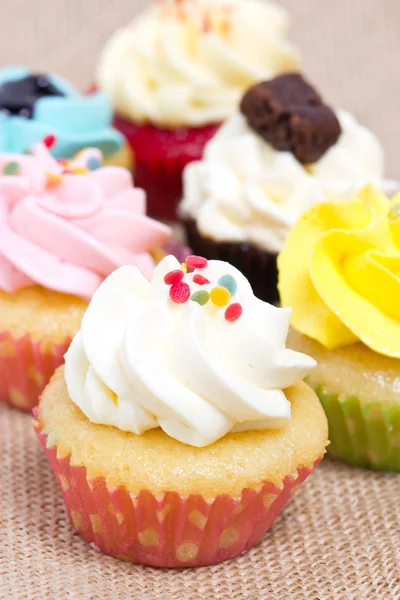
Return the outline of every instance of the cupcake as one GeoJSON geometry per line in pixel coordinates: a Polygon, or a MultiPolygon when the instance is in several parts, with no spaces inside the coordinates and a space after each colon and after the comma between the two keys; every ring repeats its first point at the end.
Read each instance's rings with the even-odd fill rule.
{"type": "Polygon", "coordinates": [[[52,74],[34,73],[23,67],[0,68],[0,153],[23,153],[50,134],[55,134],[57,138],[56,143],[51,150],[53,156],[57,158],[71,159],[79,151],[90,146],[99,148],[104,156],[105,163],[132,168],[132,154],[122,135],[111,126],[112,112],[108,99],[104,94],[99,92],[83,96],[68,82],[58,75],[52,74]]]}
{"type": "Polygon", "coordinates": [[[330,109],[310,84],[299,74],[287,74],[254,86],[244,96],[241,103],[241,112],[233,115],[206,146],[203,160],[187,165],[184,175],[184,198],[179,210],[193,251],[207,257],[230,261],[248,277],[257,296],[272,303],[278,300],[276,259],[290,229],[296,221],[308,208],[325,200],[340,202],[348,201],[365,183],[372,182],[388,191],[394,189],[395,183],[384,179],[384,156],[382,148],[376,136],[356,121],[349,113],[330,109]]]}
{"type": "Polygon", "coordinates": [[[65,356],[65,366],[57,370],[41,398],[34,425],[59,483],[72,526],[84,539],[106,554],[125,560],[158,567],[207,566],[233,557],[257,544],[294,491],[323,457],[327,441],[326,417],[314,392],[301,380],[315,365],[314,359],[285,348],[290,319],[289,309],[278,309],[257,299],[245,277],[229,264],[190,255],[183,266],[169,255],[157,266],[149,283],[134,266],[124,266],[108,277],[94,295],[82,321],[82,327],[65,356]]]}
{"type": "Polygon", "coordinates": [[[215,132],[222,121],[236,110],[243,91],[256,82],[284,72],[297,70],[298,53],[286,39],[288,15],[283,9],[263,0],[162,0],[147,8],[129,24],[115,33],[103,51],[98,71],[97,83],[111,98],[115,111],[115,126],[126,136],[136,156],[136,182],[148,193],[149,213],[154,216],[173,219],[182,190],[181,177],[184,166],[190,161],[200,159],[205,144],[215,132]]]}
{"type": "Polygon", "coordinates": [[[328,417],[331,444],[329,450],[331,456],[346,462],[375,469],[400,471],[400,320],[398,307],[400,303],[400,195],[390,203],[385,195],[370,185],[348,204],[323,203],[310,209],[294,226],[278,259],[279,275],[279,289],[283,306],[293,306],[293,331],[290,341],[292,347],[302,352],[306,351],[318,361],[318,366],[308,377],[308,382],[317,393],[328,417]]]}
{"type": "Polygon", "coordinates": [[[92,295],[105,278],[116,268],[125,264],[136,265],[145,276],[150,276],[155,264],[150,252],[163,245],[168,239],[170,233],[167,227],[145,216],[145,193],[133,187],[130,172],[119,167],[101,167],[101,152],[97,149],[86,149],[71,161],[56,161],[42,143],[33,148],[32,154],[0,154],[0,400],[25,410],[30,410],[57,366],[63,362],[63,356],[72,338],[79,329],[82,316],[92,295]]]}

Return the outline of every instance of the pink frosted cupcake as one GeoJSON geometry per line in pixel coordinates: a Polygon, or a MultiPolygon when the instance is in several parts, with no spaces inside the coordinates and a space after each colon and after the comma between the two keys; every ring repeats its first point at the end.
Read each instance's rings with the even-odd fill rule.
{"type": "Polygon", "coordinates": [[[34,424],[60,485],[73,528],[87,541],[105,553],[124,560],[160,567],[202,566],[233,558],[258,543],[293,493],[324,455],[327,439],[327,421],[316,394],[301,380],[316,364],[310,357],[285,348],[291,313],[258,300],[245,277],[228,263],[189,256],[184,266],[170,255],[157,266],[149,283],[135,267],[122,267],[107,278],[94,295],[82,321],[82,326],[66,355],[65,368],[60,366],[41,397],[34,424]]]}
{"type": "Polygon", "coordinates": [[[147,191],[149,203],[149,214],[164,218],[174,218],[176,206],[182,195],[181,182],[182,171],[187,163],[201,158],[203,149],[222,121],[234,112],[244,91],[258,81],[271,78],[279,73],[297,70],[298,58],[296,50],[286,39],[288,15],[282,8],[263,0],[162,0],[147,8],[129,24],[116,32],[104,49],[99,67],[97,84],[110,95],[116,113],[114,125],[126,136],[134,151],[136,161],[135,174],[137,183],[147,191]]]}
{"type": "Polygon", "coordinates": [[[101,167],[102,156],[100,151],[93,149],[85,150],[69,162],[55,160],[43,143],[34,147],[31,155],[10,154],[0,155],[0,263],[0,400],[25,410],[31,410],[56,367],[60,364],[72,338],[80,326],[81,318],[92,295],[107,275],[120,265],[135,264],[145,276],[151,276],[155,263],[150,253],[168,241],[170,233],[168,228],[145,216],[145,192],[133,187],[130,172],[118,167],[101,167]]]}

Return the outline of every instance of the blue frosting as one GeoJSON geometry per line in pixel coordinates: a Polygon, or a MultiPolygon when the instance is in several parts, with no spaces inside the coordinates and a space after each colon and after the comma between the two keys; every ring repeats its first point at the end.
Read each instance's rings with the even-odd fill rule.
{"type": "MultiPolygon", "coordinates": [[[[28,118],[0,113],[0,152],[22,153],[49,134],[55,134],[57,143],[51,149],[52,154],[57,158],[71,158],[84,147],[98,147],[105,156],[115,153],[120,149],[123,143],[123,136],[116,130],[111,127],[112,113],[112,108],[105,93],[98,92],[85,96],[80,94],[74,87],[61,77],[55,74],[46,74],[47,77],[65,96],[50,96],[39,98],[35,103],[32,118],[28,118]]],[[[0,85],[6,82],[21,79],[32,73],[24,67],[13,67],[0,70],[0,85]]]]}

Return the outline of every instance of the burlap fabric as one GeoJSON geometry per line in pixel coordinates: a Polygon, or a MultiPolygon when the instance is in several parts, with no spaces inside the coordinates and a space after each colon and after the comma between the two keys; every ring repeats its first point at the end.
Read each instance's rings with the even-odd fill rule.
{"type": "MultiPolygon", "coordinates": [[[[30,417],[0,406],[0,599],[37,600],[91,599],[174,600],[339,600],[400,599],[400,475],[377,474],[325,461],[298,491],[261,544],[248,554],[228,563],[192,571],[162,571],[126,564],[96,553],[71,531],[62,504],[61,497],[42,450],[32,430],[30,417]]],[[[287,0],[283,3],[293,11],[294,20],[293,37],[303,49],[306,70],[333,104],[351,109],[380,135],[386,147],[391,175],[400,175],[397,152],[400,136],[399,102],[400,98],[399,60],[400,56],[400,0],[287,0]]],[[[128,19],[142,2],[135,0],[2,0],[0,26],[0,64],[27,63],[37,68],[58,70],[83,88],[91,81],[96,57],[105,39],[114,28],[128,19]]]]}

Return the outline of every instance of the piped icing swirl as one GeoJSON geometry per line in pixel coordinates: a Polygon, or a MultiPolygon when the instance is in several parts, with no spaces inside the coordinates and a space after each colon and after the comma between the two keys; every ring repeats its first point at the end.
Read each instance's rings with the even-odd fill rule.
{"type": "Polygon", "coordinates": [[[110,96],[117,112],[139,123],[150,122],[164,127],[195,126],[222,121],[236,109],[243,92],[257,81],[270,78],[279,73],[296,70],[298,63],[298,53],[286,39],[288,16],[285,10],[265,0],[164,0],[155,3],[139,15],[131,24],[115,33],[104,49],[98,71],[98,83],[110,96]]]}
{"type": "MultiPolygon", "coordinates": [[[[171,234],[169,228],[145,216],[145,195],[143,191],[133,187],[131,174],[127,170],[116,167],[101,167],[101,151],[88,148],[71,161],[56,161],[43,143],[33,147],[32,154],[0,154],[0,251],[0,289],[9,292],[37,284],[49,289],[89,299],[100,284],[115,268],[125,264],[136,265],[146,276],[150,276],[155,266],[149,251],[165,244],[171,234]]],[[[49,145],[55,140],[50,138],[49,145]]]]}
{"type": "Polygon", "coordinates": [[[347,204],[324,203],[309,210],[294,226],[278,259],[279,275],[279,289],[283,306],[293,306],[292,324],[296,330],[316,340],[329,349],[340,348],[360,341],[373,350],[383,355],[400,358],[400,196],[389,202],[388,198],[374,187],[368,186],[357,197],[347,204]]]}
{"type": "Polygon", "coordinates": [[[135,267],[122,267],[107,278],[95,294],[82,321],[82,327],[66,355],[65,377],[71,399],[93,423],[111,425],[138,435],[159,426],[170,436],[183,443],[198,447],[207,446],[232,431],[286,427],[290,420],[290,405],[283,390],[302,379],[316,363],[313,359],[285,348],[291,313],[290,309],[279,309],[255,298],[247,279],[228,263],[189,257],[184,269],[174,257],[168,256],[156,268],[149,283],[135,267]]]}
{"type": "Polygon", "coordinates": [[[346,202],[367,183],[373,183],[390,194],[398,188],[398,183],[384,179],[384,153],[378,138],[347,112],[337,111],[342,132],[338,140],[318,161],[308,165],[301,164],[291,152],[276,150],[249,127],[244,116],[238,112],[227,120],[214,137],[206,146],[203,159],[187,166],[184,173],[184,198],[180,207],[181,216],[195,219],[201,234],[216,241],[252,243],[272,253],[278,253],[282,248],[289,231],[299,217],[312,206],[324,201],[346,202]]]}
{"type": "Polygon", "coordinates": [[[99,148],[106,157],[115,153],[123,146],[123,136],[111,126],[112,110],[107,96],[100,92],[82,96],[68,81],[56,74],[34,74],[24,67],[11,67],[0,70],[0,152],[23,153],[51,133],[56,134],[57,141],[50,151],[57,158],[72,158],[78,151],[91,146],[99,148]]]}

